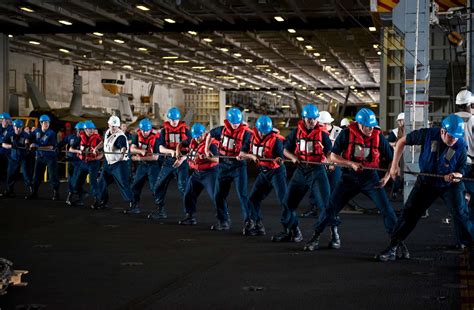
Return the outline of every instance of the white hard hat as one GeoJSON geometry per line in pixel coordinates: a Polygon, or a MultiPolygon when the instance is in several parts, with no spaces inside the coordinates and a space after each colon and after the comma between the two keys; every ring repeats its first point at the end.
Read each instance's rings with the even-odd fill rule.
{"type": "Polygon", "coordinates": [[[340,125],[341,127],[346,126],[348,126],[350,124],[350,120],[347,118],[343,118],[340,123],[340,125]]]}
{"type": "Polygon", "coordinates": [[[405,119],[405,115],[403,111],[402,113],[399,113],[397,117],[397,121],[400,120],[404,120],[405,119]]]}
{"type": "Polygon", "coordinates": [[[320,111],[320,116],[319,114],[318,120],[320,123],[327,124],[331,124],[334,120],[329,112],[325,111],[320,111]]]}
{"type": "Polygon", "coordinates": [[[108,125],[113,126],[119,127],[121,123],[120,119],[116,116],[111,116],[108,121],[108,125]]]}
{"type": "Polygon", "coordinates": [[[458,105],[465,105],[470,103],[473,101],[472,94],[469,90],[461,90],[456,96],[456,100],[455,104],[458,105]]]}

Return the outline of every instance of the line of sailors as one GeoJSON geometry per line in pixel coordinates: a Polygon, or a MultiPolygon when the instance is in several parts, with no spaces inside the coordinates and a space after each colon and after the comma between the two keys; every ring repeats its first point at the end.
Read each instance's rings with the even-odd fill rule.
{"type": "MultiPolygon", "coordinates": [[[[216,211],[217,222],[210,229],[218,231],[229,230],[231,226],[227,201],[231,185],[235,184],[240,203],[244,235],[265,235],[261,204],[274,188],[280,202],[282,231],[271,238],[275,242],[301,242],[303,238],[296,210],[306,193],[310,192],[310,199],[322,209],[314,225],[314,233],[303,249],[311,252],[319,248],[321,235],[326,227],[330,227],[329,248],[341,248],[341,241],[338,231],[341,221],[338,215],[342,208],[357,194],[362,193],[372,200],[382,215],[385,228],[390,240],[388,247],[376,256],[376,260],[387,261],[410,256],[404,241],[415,227],[420,218],[437,197],[441,197],[451,212],[455,221],[458,241],[470,247],[474,234],[464,195],[464,184],[461,180],[467,169],[467,145],[464,139],[465,127],[463,119],[453,114],[443,119],[441,128],[424,128],[398,138],[394,151],[380,130],[374,112],[366,108],[359,109],[353,122],[343,129],[330,125],[332,119],[327,112],[319,112],[315,105],[309,104],[303,108],[302,118],[285,139],[273,125],[270,117],[264,115],[258,118],[252,130],[244,123],[241,111],[236,108],[229,109],[223,125],[207,131],[203,124],[195,123],[190,129],[181,119],[181,112],[175,107],[167,112],[167,120],[160,131],[153,130],[150,120],[143,119],[130,147],[125,134],[120,128],[120,119],[114,115],[108,120],[109,128],[101,138],[90,120],[76,126],[76,133],[65,138],[69,153],[69,175],[67,205],[83,205],[85,180],[88,174],[91,183],[90,190],[94,199],[92,209],[106,208],[109,200],[107,187],[115,181],[128,206],[123,212],[127,214],[141,214],[139,203],[142,189],[147,179],[155,200],[156,210],[147,216],[152,219],[166,219],[165,200],[168,185],[173,178],[177,179],[178,189],[184,201],[185,217],[178,222],[183,225],[196,225],[197,199],[204,188],[209,195],[216,211]],[[405,145],[421,145],[420,172],[439,174],[442,178],[419,176],[398,219],[383,188],[390,178],[396,179],[399,175],[399,163],[405,145]],[[247,159],[257,164],[259,173],[248,195],[247,159]],[[296,170],[288,182],[284,161],[296,164],[296,170]],[[383,178],[372,168],[379,168],[382,162],[389,162],[389,168],[383,178]],[[130,178],[129,160],[137,162],[136,173],[131,183],[130,178]],[[103,156],[105,160],[99,177],[100,163],[103,156]],[[328,161],[339,166],[327,166],[328,161]]],[[[40,117],[41,127],[30,134],[24,133],[22,121],[14,120],[12,129],[4,125],[9,116],[2,113],[2,141],[2,161],[8,157],[7,189],[4,195],[9,197],[13,192],[13,172],[21,166],[23,178],[30,192],[26,199],[35,199],[46,166],[48,167],[50,184],[53,189],[53,200],[58,199],[57,148],[56,134],[49,128],[50,121],[46,114],[40,117]],[[30,150],[34,150],[36,158],[31,177],[24,159],[30,150]]]]}

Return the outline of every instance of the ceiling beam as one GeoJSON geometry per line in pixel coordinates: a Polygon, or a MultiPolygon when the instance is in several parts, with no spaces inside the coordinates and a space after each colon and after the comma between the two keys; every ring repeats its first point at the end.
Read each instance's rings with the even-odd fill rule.
{"type": "MultiPolygon", "coordinates": [[[[194,17],[183,11],[178,8],[176,8],[172,5],[168,4],[162,0],[153,0],[152,2],[157,5],[169,11],[170,11],[191,23],[198,26],[201,21],[201,20],[196,17],[194,17]]],[[[150,1],[146,1],[147,4],[150,1]]]]}
{"type": "Polygon", "coordinates": [[[110,13],[96,5],[80,0],[69,0],[70,3],[74,4],[74,5],[92,12],[116,22],[126,26],[130,25],[128,21],[127,20],[117,16],[117,15],[110,13]]]}
{"type": "Polygon", "coordinates": [[[302,21],[306,23],[307,21],[306,17],[302,12],[298,5],[296,4],[294,0],[286,0],[286,2],[293,11],[295,11],[295,12],[302,21]]]}
{"type": "Polygon", "coordinates": [[[6,16],[0,15],[0,20],[5,21],[5,22],[13,24],[24,27],[29,27],[29,24],[26,22],[20,20],[14,19],[12,19],[6,16]]]}
{"type": "Polygon", "coordinates": [[[47,18],[46,18],[35,12],[36,13],[27,13],[21,10],[16,7],[0,3],[0,9],[2,9],[17,13],[19,15],[29,18],[34,19],[56,26],[59,30],[62,26],[58,21],[47,18]]]}
{"type": "Polygon", "coordinates": [[[213,12],[210,13],[215,13],[217,17],[221,18],[227,22],[233,25],[235,24],[235,20],[230,16],[224,12],[221,8],[214,4],[218,1],[201,0],[200,3],[209,9],[213,11],[213,12]]]}
{"type": "Polygon", "coordinates": [[[269,24],[271,22],[269,18],[265,15],[255,3],[255,0],[241,0],[243,4],[247,6],[253,10],[257,15],[267,23],[269,24]]]}
{"type": "Polygon", "coordinates": [[[25,0],[25,2],[49,11],[52,12],[59,14],[60,16],[64,16],[79,22],[87,24],[87,25],[95,27],[97,25],[96,24],[93,20],[88,18],[69,11],[59,6],[54,5],[38,0],[25,0]]]}

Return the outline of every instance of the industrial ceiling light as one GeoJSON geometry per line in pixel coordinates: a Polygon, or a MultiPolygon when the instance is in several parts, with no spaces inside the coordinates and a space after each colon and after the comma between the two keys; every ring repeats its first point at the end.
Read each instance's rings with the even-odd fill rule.
{"type": "Polygon", "coordinates": [[[136,8],[141,10],[144,11],[148,11],[151,10],[147,7],[143,5],[136,5],[136,8]]]}
{"type": "Polygon", "coordinates": [[[213,41],[211,38],[204,38],[203,41],[210,43],[213,41]]]}
{"type": "Polygon", "coordinates": [[[304,38],[302,37],[296,37],[296,41],[297,40],[301,42],[304,41],[304,38]]]}
{"type": "Polygon", "coordinates": [[[178,56],[163,56],[162,59],[178,59],[178,56]]]}
{"type": "Polygon", "coordinates": [[[335,72],[336,75],[340,75],[340,72],[335,72]]]}
{"type": "Polygon", "coordinates": [[[377,44],[373,44],[373,48],[376,49],[380,46],[377,44]]]}
{"type": "Polygon", "coordinates": [[[284,20],[284,18],[280,16],[275,16],[274,19],[279,22],[283,22],[284,20]]]}
{"type": "Polygon", "coordinates": [[[144,47],[139,47],[138,50],[143,52],[148,51],[148,49],[144,47]]]}
{"type": "Polygon", "coordinates": [[[205,69],[200,72],[214,72],[214,70],[212,69],[205,69]]]}
{"type": "Polygon", "coordinates": [[[185,83],[185,80],[180,80],[180,83],[185,83]]]}
{"type": "Polygon", "coordinates": [[[375,32],[377,30],[376,27],[369,27],[369,31],[371,32],[375,32]]]}
{"type": "Polygon", "coordinates": [[[132,66],[128,65],[125,65],[121,68],[132,70],[133,69],[132,66]]]}
{"type": "Polygon", "coordinates": [[[9,34],[8,36],[9,38],[13,38],[13,35],[9,34]]]}
{"type": "Polygon", "coordinates": [[[195,31],[188,31],[189,34],[192,35],[196,36],[197,34],[197,32],[195,31]]]}
{"type": "Polygon", "coordinates": [[[189,63],[189,60],[175,60],[174,63],[189,63]]]}
{"type": "Polygon", "coordinates": [[[167,77],[168,80],[174,80],[174,78],[172,77],[167,77]]]}
{"type": "Polygon", "coordinates": [[[271,72],[271,69],[266,69],[265,71],[267,72],[271,72]]]}
{"type": "Polygon", "coordinates": [[[288,29],[288,32],[291,33],[296,33],[296,30],[294,29],[288,29]]]}
{"type": "Polygon", "coordinates": [[[30,44],[35,45],[40,45],[41,43],[37,41],[29,41],[30,44]]]}
{"type": "Polygon", "coordinates": [[[281,108],[288,109],[290,108],[290,105],[282,105],[281,108]]]}
{"type": "Polygon", "coordinates": [[[350,89],[354,89],[353,90],[356,88],[354,87],[356,86],[352,85],[351,84],[350,89]]]}
{"type": "Polygon", "coordinates": [[[63,53],[69,53],[70,51],[66,49],[62,48],[60,48],[59,51],[63,53]]]}
{"type": "Polygon", "coordinates": [[[380,55],[383,53],[380,51],[378,51],[377,54],[380,55]]]}
{"type": "Polygon", "coordinates": [[[203,66],[193,66],[192,69],[205,69],[205,67],[203,66]]]}
{"type": "Polygon", "coordinates": [[[321,54],[317,52],[312,54],[317,57],[321,56],[321,54]]]}
{"type": "Polygon", "coordinates": [[[270,65],[262,64],[257,64],[256,67],[259,68],[268,68],[269,66],[270,65]]]}
{"type": "Polygon", "coordinates": [[[172,19],[168,18],[164,19],[165,22],[173,24],[177,22],[176,21],[172,19]]]}
{"type": "Polygon", "coordinates": [[[111,65],[113,64],[113,61],[107,60],[105,60],[104,63],[111,65]]]}
{"type": "Polygon", "coordinates": [[[207,89],[207,86],[203,85],[202,84],[201,88],[206,89],[207,89]]]}
{"type": "Polygon", "coordinates": [[[30,13],[33,13],[34,11],[34,10],[28,7],[24,6],[23,6],[19,8],[21,9],[20,10],[30,13]]]}
{"type": "Polygon", "coordinates": [[[233,56],[236,57],[240,57],[243,56],[239,53],[234,53],[233,56]]]}
{"type": "Polygon", "coordinates": [[[310,45],[306,45],[305,48],[309,50],[313,50],[313,47],[310,45]]]}
{"type": "Polygon", "coordinates": [[[72,22],[65,20],[58,20],[58,22],[64,25],[65,25],[69,26],[73,24],[72,22]]]}
{"type": "Polygon", "coordinates": [[[121,44],[125,43],[125,41],[120,39],[114,39],[114,42],[121,44]]]}
{"type": "Polygon", "coordinates": [[[227,52],[230,50],[227,48],[221,48],[220,50],[223,52],[227,52]]]}
{"type": "Polygon", "coordinates": [[[103,36],[103,33],[97,32],[93,32],[93,35],[101,37],[103,36]]]}
{"type": "Polygon", "coordinates": [[[245,62],[247,63],[251,63],[254,61],[251,59],[245,59],[245,62]]]}
{"type": "Polygon", "coordinates": [[[320,61],[322,62],[326,62],[326,59],[325,58],[321,58],[320,61]]]}
{"type": "Polygon", "coordinates": [[[296,85],[297,83],[298,82],[294,81],[290,83],[293,85],[296,85]]]}

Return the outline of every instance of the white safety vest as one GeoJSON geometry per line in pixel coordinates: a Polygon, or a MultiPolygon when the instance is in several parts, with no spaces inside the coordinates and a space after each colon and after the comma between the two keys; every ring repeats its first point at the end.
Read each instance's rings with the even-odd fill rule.
{"type": "Polygon", "coordinates": [[[119,161],[123,161],[128,160],[128,155],[129,147],[128,142],[124,133],[120,130],[113,134],[110,134],[110,129],[108,129],[105,134],[104,139],[104,151],[106,152],[105,156],[108,164],[111,165],[119,161]],[[113,146],[118,137],[121,137],[119,136],[124,136],[126,141],[126,146],[127,150],[125,154],[124,154],[122,159],[122,154],[106,154],[109,153],[118,153],[121,151],[113,146]]]}
{"type": "Polygon", "coordinates": [[[335,141],[340,133],[341,133],[342,129],[343,128],[337,127],[339,126],[332,125],[332,128],[329,134],[329,137],[333,145],[335,141]]]}
{"type": "Polygon", "coordinates": [[[463,111],[464,112],[459,112],[455,113],[455,114],[463,119],[465,123],[465,141],[468,147],[467,152],[468,157],[467,160],[468,163],[472,163],[474,158],[474,140],[473,142],[474,136],[473,132],[474,122],[474,116],[470,113],[463,111]]]}

